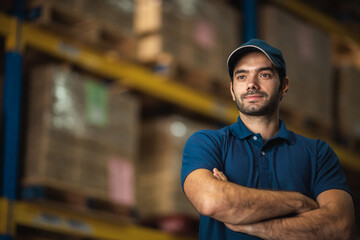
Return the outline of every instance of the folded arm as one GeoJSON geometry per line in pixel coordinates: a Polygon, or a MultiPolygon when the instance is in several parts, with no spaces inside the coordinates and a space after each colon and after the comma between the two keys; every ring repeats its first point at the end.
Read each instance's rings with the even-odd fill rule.
{"type": "MultiPolygon", "coordinates": [[[[261,221],[257,223],[245,225],[234,225],[225,223],[226,226],[234,231],[237,231],[245,233],[265,239],[284,239],[288,240],[297,239],[313,239],[317,240],[322,239],[342,239],[347,240],[351,238],[354,228],[355,220],[353,203],[350,194],[342,190],[334,189],[323,192],[318,196],[317,201],[320,207],[294,216],[282,217],[276,219],[261,221]]],[[[221,172],[215,169],[213,175],[216,179],[227,182],[226,176],[221,172]]]]}
{"type": "Polygon", "coordinates": [[[189,174],[186,178],[184,184],[184,190],[187,196],[197,210],[203,215],[214,218],[225,223],[234,224],[249,224],[290,214],[299,214],[317,208],[318,204],[309,198],[297,192],[262,190],[254,189],[238,185],[215,177],[211,171],[204,169],[197,169],[189,174]]]}
{"type": "Polygon", "coordinates": [[[342,190],[338,190],[334,189],[323,192],[317,199],[320,207],[317,209],[302,213],[292,217],[285,217],[256,223],[248,225],[236,225],[226,224],[230,229],[265,239],[285,239],[289,240],[296,239],[313,239],[317,240],[324,239],[350,239],[354,229],[354,210],[351,196],[346,192],[342,190]]]}

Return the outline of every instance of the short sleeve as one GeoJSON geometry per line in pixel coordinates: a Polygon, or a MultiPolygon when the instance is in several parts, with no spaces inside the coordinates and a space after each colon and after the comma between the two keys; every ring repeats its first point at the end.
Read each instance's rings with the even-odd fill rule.
{"type": "Polygon", "coordinates": [[[221,140],[213,131],[209,130],[203,130],[193,134],[187,141],[184,147],[183,155],[182,159],[181,176],[181,183],[182,187],[187,176],[193,171],[197,169],[207,169],[211,171],[215,168],[222,169],[221,166],[221,140]]]}
{"type": "Polygon", "coordinates": [[[349,190],[346,178],[339,160],[335,153],[328,144],[323,141],[318,141],[317,150],[318,155],[317,156],[317,171],[314,190],[315,198],[317,198],[319,194],[327,190],[334,189],[340,189],[346,191],[351,194],[350,190],[349,190]]]}

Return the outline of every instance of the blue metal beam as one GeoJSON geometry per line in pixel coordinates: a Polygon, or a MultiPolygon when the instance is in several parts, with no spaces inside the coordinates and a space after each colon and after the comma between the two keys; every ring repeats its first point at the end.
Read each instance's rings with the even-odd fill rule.
{"type": "Polygon", "coordinates": [[[6,236],[8,235],[4,236],[1,236],[0,234],[0,240],[12,240],[13,239],[12,236],[6,236]]]}
{"type": "Polygon", "coordinates": [[[245,42],[253,38],[256,38],[258,34],[257,33],[257,7],[256,0],[244,0],[242,1],[243,5],[243,41],[245,42]]]}
{"type": "Polygon", "coordinates": [[[12,200],[16,199],[18,163],[20,130],[21,94],[22,72],[22,57],[18,52],[12,51],[6,53],[5,58],[4,93],[3,106],[4,138],[3,163],[2,196],[12,200]]]}
{"type": "MultiPolygon", "coordinates": [[[[16,16],[18,20],[16,24],[16,29],[12,29],[12,36],[6,39],[6,50],[5,59],[3,99],[3,145],[3,165],[0,170],[2,170],[1,195],[10,201],[14,201],[17,196],[18,170],[19,146],[21,114],[22,79],[22,64],[23,62],[21,52],[21,27],[20,25],[24,15],[24,0],[15,0],[12,14],[16,16]]],[[[13,238],[11,229],[7,229],[6,233],[0,235],[0,240],[12,240],[13,238]]],[[[8,217],[6,225],[12,226],[13,222],[12,216],[8,217]]]]}

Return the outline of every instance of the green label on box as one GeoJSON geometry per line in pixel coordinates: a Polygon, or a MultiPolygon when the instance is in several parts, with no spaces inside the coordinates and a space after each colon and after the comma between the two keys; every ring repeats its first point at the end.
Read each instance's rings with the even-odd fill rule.
{"type": "Polygon", "coordinates": [[[100,127],[105,127],[108,123],[108,95],[107,88],[102,84],[94,81],[90,81],[85,85],[86,91],[86,110],[87,108],[86,114],[87,122],[92,125],[100,127]]]}

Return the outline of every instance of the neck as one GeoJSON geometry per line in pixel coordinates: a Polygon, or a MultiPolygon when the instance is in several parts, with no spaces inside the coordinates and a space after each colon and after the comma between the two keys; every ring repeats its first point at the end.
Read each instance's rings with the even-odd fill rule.
{"type": "Polygon", "coordinates": [[[265,142],[276,135],[279,131],[279,114],[278,112],[270,116],[251,116],[240,113],[240,118],[244,124],[248,129],[254,133],[260,133],[262,137],[264,142],[265,142]]]}

